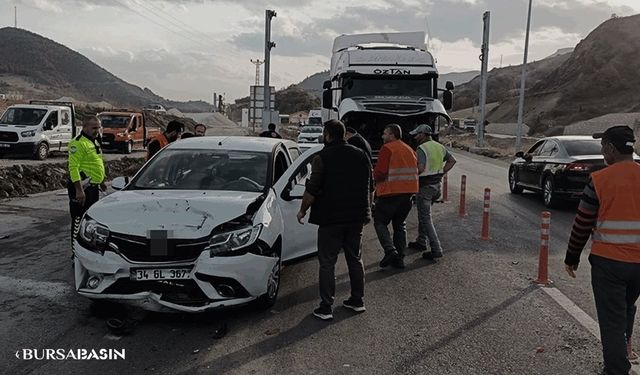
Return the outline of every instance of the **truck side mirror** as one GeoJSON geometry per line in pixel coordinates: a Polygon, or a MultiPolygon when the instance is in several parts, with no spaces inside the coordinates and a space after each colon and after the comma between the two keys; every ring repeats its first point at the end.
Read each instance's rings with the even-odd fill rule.
{"type": "Polygon", "coordinates": [[[331,81],[329,80],[323,82],[323,89],[325,89],[326,90],[331,88],[331,81]]]}
{"type": "Polygon", "coordinates": [[[453,93],[449,90],[443,92],[443,105],[446,111],[451,110],[453,105],[453,93]]]}
{"type": "Polygon", "coordinates": [[[323,93],[322,98],[322,107],[325,109],[332,109],[333,101],[332,95],[332,91],[330,89],[326,89],[323,93]]]}
{"type": "Polygon", "coordinates": [[[454,90],[454,83],[451,81],[446,81],[445,86],[446,90],[454,90]]]}

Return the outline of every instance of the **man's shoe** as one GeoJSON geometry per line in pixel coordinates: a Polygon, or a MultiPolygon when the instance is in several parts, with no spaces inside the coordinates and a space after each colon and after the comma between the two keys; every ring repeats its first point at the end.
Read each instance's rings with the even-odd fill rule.
{"type": "Polygon", "coordinates": [[[357,300],[353,298],[349,298],[348,300],[343,301],[343,307],[352,310],[356,312],[362,312],[366,311],[366,309],[362,300],[357,300]]]}
{"type": "Polygon", "coordinates": [[[405,267],[404,261],[403,258],[399,257],[396,258],[396,259],[392,261],[392,266],[395,268],[400,269],[404,269],[405,267]]]}
{"type": "Polygon", "coordinates": [[[421,251],[425,251],[427,250],[427,246],[421,244],[416,241],[412,241],[414,242],[409,242],[409,244],[407,246],[408,248],[421,251]]]}
{"type": "Polygon", "coordinates": [[[313,311],[313,315],[318,318],[324,321],[332,320],[333,318],[332,309],[333,308],[329,307],[320,306],[313,311]]]}
{"type": "Polygon", "coordinates": [[[436,252],[430,251],[428,252],[424,252],[422,255],[423,259],[434,261],[435,260],[438,258],[440,258],[443,256],[442,252],[436,252]]]}
{"type": "Polygon", "coordinates": [[[394,250],[395,251],[386,252],[382,260],[380,261],[379,266],[382,268],[389,266],[394,260],[398,258],[398,253],[394,250]]]}

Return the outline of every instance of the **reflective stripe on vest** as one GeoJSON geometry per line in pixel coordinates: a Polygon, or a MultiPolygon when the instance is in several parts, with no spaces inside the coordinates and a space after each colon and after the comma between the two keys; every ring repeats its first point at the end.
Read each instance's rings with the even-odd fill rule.
{"type": "Polygon", "coordinates": [[[426,155],[426,163],[425,170],[419,176],[427,176],[431,175],[444,174],[443,169],[445,164],[444,159],[446,154],[446,150],[444,146],[437,142],[432,140],[421,144],[419,147],[426,155]]]}
{"type": "Polygon", "coordinates": [[[418,190],[418,179],[417,160],[415,152],[407,145],[403,141],[397,140],[386,144],[382,147],[387,147],[391,152],[387,180],[377,183],[376,188],[376,195],[380,197],[403,194],[415,194],[418,190]]]}
{"type": "Polygon", "coordinates": [[[598,222],[593,234],[592,254],[623,262],[640,263],[640,165],[632,161],[616,163],[602,170],[592,173],[591,177],[600,204],[598,212],[598,222]]]}

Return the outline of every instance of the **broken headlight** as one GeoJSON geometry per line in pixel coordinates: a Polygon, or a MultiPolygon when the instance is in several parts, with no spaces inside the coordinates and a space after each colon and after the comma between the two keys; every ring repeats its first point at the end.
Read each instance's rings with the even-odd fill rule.
{"type": "Polygon", "coordinates": [[[213,256],[238,250],[254,243],[258,237],[262,228],[262,224],[256,224],[258,225],[246,227],[228,232],[216,234],[212,236],[206,249],[210,251],[210,255],[213,256]]]}
{"type": "Polygon", "coordinates": [[[105,248],[110,233],[108,227],[99,223],[86,215],[81,222],[78,235],[80,240],[86,245],[90,245],[90,250],[101,250],[105,248]]]}

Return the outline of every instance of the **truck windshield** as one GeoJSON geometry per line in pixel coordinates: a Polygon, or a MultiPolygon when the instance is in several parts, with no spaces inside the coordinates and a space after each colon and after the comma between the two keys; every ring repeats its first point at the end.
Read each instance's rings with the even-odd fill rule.
{"type": "Polygon", "coordinates": [[[126,128],[128,125],[130,120],[130,116],[119,116],[105,115],[100,116],[101,123],[103,128],[126,128]]]}
{"type": "Polygon", "coordinates": [[[269,168],[269,153],[244,151],[189,149],[171,149],[163,151],[152,160],[136,178],[132,185],[134,189],[185,190],[216,190],[227,191],[260,192],[265,190],[269,168]]]}
{"type": "Polygon", "coordinates": [[[311,117],[309,118],[308,119],[308,124],[311,125],[322,125],[322,119],[319,117],[311,117]]]}
{"type": "Polygon", "coordinates": [[[26,108],[9,108],[4,114],[0,120],[0,123],[4,124],[13,125],[38,125],[42,120],[48,111],[49,110],[44,109],[26,108]]]}
{"type": "Polygon", "coordinates": [[[433,97],[432,83],[432,79],[397,76],[391,76],[383,78],[379,76],[371,77],[346,77],[343,83],[342,94],[343,98],[363,96],[399,96],[422,97],[433,97]]]}

